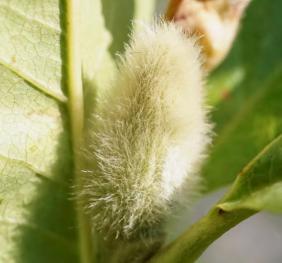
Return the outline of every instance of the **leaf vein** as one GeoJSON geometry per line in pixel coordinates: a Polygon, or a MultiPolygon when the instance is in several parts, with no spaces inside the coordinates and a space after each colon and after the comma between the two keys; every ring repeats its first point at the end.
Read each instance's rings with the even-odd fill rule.
{"type": "Polygon", "coordinates": [[[60,103],[65,103],[67,100],[66,96],[58,92],[51,90],[42,83],[31,76],[29,76],[26,74],[13,67],[7,62],[0,57],[0,65],[1,65],[5,67],[22,79],[30,84],[34,87],[39,91],[51,97],[57,101],[62,102],[60,103]]]}
{"type": "Polygon", "coordinates": [[[19,164],[33,172],[35,176],[41,179],[46,180],[53,183],[57,184],[65,188],[66,186],[67,188],[67,184],[66,184],[61,181],[55,180],[47,175],[43,173],[41,172],[43,171],[38,171],[33,165],[25,161],[13,158],[11,158],[2,154],[0,154],[0,159],[6,159],[4,160],[15,162],[19,164]]]}

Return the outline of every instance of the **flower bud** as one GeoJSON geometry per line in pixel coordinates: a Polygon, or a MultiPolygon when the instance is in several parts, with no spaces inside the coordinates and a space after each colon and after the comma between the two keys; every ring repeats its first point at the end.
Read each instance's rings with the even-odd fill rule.
{"type": "Polygon", "coordinates": [[[149,26],[142,26],[133,34],[124,54],[120,59],[118,74],[109,92],[98,103],[96,111],[91,120],[92,126],[87,151],[92,162],[92,168],[85,175],[82,195],[86,201],[86,209],[90,215],[94,228],[103,236],[111,239],[126,240],[152,240],[161,236],[163,232],[163,224],[168,216],[172,206],[176,203],[180,192],[185,188],[190,194],[194,194],[199,177],[196,172],[209,139],[210,126],[207,122],[206,114],[207,110],[204,104],[204,91],[199,56],[199,50],[196,46],[195,39],[188,37],[175,24],[162,22],[149,26]]]}

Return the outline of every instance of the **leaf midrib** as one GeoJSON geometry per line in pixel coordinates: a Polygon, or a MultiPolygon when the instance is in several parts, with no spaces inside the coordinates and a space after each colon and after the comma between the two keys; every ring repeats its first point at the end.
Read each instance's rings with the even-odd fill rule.
{"type": "MultiPolygon", "coordinates": [[[[71,131],[71,135],[74,160],[74,179],[78,192],[81,186],[81,157],[79,154],[81,150],[81,144],[83,144],[84,114],[84,107],[82,83],[81,50],[80,41],[81,37],[80,26],[81,19],[80,16],[81,0],[65,0],[64,2],[66,7],[65,18],[65,24],[66,58],[67,66],[65,70],[66,83],[69,96],[68,103],[71,131]]],[[[88,263],[92,262],[92,257],[91,232],[84,210],[81,206],[81,200],[77,200],[76,208],[78,227],[78,245],[81,263],[88,263]]]]}

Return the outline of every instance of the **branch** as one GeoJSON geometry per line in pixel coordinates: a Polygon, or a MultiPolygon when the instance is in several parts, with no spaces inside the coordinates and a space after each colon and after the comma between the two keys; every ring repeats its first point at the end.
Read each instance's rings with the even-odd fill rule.
{"type": "Polygon", "coordinates": [[[223,234],[236,225],[257,212],[250,210],[238,210],[231,212],[226,212],[216,207],[214,207],[209,213],[193,225],[182,235],[172,243],[166,247],[165,247],[152,257],[148,262],[151,263],[191,263],[195,261],[205,250],[209,245],[223,234]]]}

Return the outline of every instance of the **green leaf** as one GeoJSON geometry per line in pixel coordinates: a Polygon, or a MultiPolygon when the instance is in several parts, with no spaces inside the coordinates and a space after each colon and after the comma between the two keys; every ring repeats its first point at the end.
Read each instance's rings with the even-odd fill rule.
{"type": "Polygon", "coordinates": [[[115,1],[85,0],[52,0],[40,1],[2,0],[0,6],[0,174],[0,262],[22,262],[26,263],[41,262],[86,262],[87,256],[82,248],[88,240],[85,236],[85,226],[72,198],[75,170],[79,170],[77,163],[78,157],[72,153],[79,147],[83,118],[83,110],[86,109],[86,116],[92,110],[95,94],[102,94],[115,71],[115,51],[122,52],[123,45],[131,29],[131,18],[148,19],[153,13],[154,1],[131,0],[115,1]],[[85,107],[82,100],[81,75],[82,75],[86,100],[85,107]]]}
{"type": "Polygon", "coordinates": [[[0,8],[0,119],[1,126],[0,133],[0,240],[0,262],[77,262],[75,219],[73,204],[70,200],[69,189],[72,171],[70,137],[65,105],[66,99],[62,84],[62,67],[64,63],[61,53],[61,40],[62,30],[60,16],[59,2],[54,0],[44,1],[17,1],[1,1],[0,8]]]}
{"type": "Polygon", "coordinates": [[[207,190],[209,191],[232,182],[241,169],[269,143],[282,132],[282,105],[281,101],[282,97],[282,54],[281,50],[282,36],[279,32],[281,31],[282,23],[280,11],[282,7],[282,2],[278,0],[272,1],[270,5],[268,0],[253,0],[242,23],[240,33],[229,57],[214,73],[211,77],[209,87],[209,98],[214,106],[213,119],[216,125],[216,137],[210,155],[202,172],[207,179],[207,190]]]}
{"type": "Polygon", "coordinates": [[[231,211],[241,209],[251,209],[256,211],[265,210],[276,212],[282,212],[282,135],[281,135],[264,149],[238,176],[232,188],[222,202],[218,205],[222,210],[230,212],[231,211]]]}

